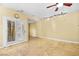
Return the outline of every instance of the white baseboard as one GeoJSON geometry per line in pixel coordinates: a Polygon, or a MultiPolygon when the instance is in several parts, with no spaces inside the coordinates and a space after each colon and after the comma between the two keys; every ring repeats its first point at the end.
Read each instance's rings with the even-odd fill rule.
{"type": "Polygon", "coordinates": [[[60,41],[68,43],[75,43],[79,44],[79,42],[71,41],[65,39],[54,37],[56,38],[47,37],[39,36],[39,38],[50,39],[51,40],[60,41]]]}
{"type": "Polygon", "coordinates": [[[21,41],[18,41],[10,44],[9,43],[7,47],[13,45],[25,42],[27,41],[25,40],[21,41]]]}

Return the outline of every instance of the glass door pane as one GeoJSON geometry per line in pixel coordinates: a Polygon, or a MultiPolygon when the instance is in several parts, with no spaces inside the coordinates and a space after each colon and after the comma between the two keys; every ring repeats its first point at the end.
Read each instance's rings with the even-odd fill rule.
{"type": "Polygon", "coordinates": [[[15,22],[13,21],[8,20],[7,22],[8,24],[8,41],[7,39],[8,42],[15,41],[15,22]]]}

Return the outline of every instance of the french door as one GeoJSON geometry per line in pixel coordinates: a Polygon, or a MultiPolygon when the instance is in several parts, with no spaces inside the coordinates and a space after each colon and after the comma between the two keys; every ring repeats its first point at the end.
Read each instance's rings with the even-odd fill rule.
{"type": "Polygon", "coordinates": [[[3,17],[3,47],[9,47],[7,46],[11,45],[23,42],[27,40],[26,36],[27,37],[28,37],[27,34],[28,32],[26,30],[27,25],[26,27],[26,21],[25,21],[18,19],[7,17],[3,17]],[[27,33],[26,34],[26,32],[27,32],[27,33]],[[4,34],[5,34],[5,35],[4,36],[4,34]]]}

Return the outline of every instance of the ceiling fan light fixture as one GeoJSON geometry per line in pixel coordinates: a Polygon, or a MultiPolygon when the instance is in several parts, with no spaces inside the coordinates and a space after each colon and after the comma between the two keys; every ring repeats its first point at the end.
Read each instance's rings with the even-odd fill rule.
{"type": "Polygon", "coordinates": [[[63,5],[63,3],[60,3],[56,6],[58,7],[62,7],[63,5]]]}

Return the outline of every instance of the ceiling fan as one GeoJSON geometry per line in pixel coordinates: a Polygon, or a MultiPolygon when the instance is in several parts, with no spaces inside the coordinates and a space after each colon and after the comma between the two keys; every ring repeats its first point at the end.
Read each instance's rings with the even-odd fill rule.
{"type": "Polygon", "coordinates": [[[62,7],[63,6],[71,7],[72,5],[72,3],[65,3],[59,4],[61,3],[55,3],[55,4],[48,6],[45,8],[50,8],[56,6],[55,12],[56,10],[57,12],[60,6],[62,7]]]}

